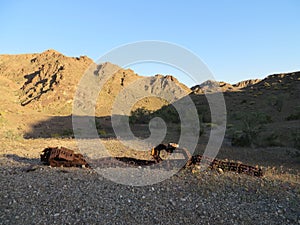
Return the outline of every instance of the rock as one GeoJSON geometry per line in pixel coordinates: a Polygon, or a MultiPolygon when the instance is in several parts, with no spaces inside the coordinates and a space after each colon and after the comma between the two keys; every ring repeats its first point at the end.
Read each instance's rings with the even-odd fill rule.
{"type": "Polygon", "coordinates": [[[218,173],[223,174],[224,172],[221,168],[217,168],[218,173]]]}

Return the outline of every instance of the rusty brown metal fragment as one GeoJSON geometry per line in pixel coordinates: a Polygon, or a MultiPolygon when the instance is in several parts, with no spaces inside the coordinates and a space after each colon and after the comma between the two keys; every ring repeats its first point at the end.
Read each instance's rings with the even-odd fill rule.
{"type": "Polygon", "coordinates": [[[213,169],[221,169],[224,171],[231,171],[239,173],[242,173],[253,176],[262,177],[263,175],[263,171],[259,168],[237,162],[233,162],[229,161],[215,159],[202,155],[196,155],[192,156],[188,150],[184,148],[178,148],[179,146],[174,143],[171,144],[175,147],[172,147],[170,151],[169,149],[171,145],[169,144],[168,145],[164,144],[160,144],[151,150],[151,154],[157,164],[164,160],[160,157],[160,153],[162,150],[166,150],[168,152],[172,153],[176,149],[180,151],[184,154],[186,159],[188,160],[185,167],[189,166],[193,164],[200,164],[200,162],[204,164],[208,165],[208,168],[213,169]]]}
{"type": "Polygon", "coordinates": [[[41,160],[44,164],[49,165],[53,167],[62,167],[60,166],[67,167],[85,167],[89,168],[89,165],[84,158],[82,154],[76,154],[73,150],[63,147],[60,148],[56,147],[47,147],[49,148],[45,148],[40,156],[41,156],[41,160]]]}

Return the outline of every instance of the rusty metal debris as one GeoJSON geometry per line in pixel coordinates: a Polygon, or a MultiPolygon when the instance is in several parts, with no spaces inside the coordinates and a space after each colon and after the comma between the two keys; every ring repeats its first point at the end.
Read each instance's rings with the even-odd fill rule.
{"type": "Polygon", "coordinates": [[[163,160],[160,156],[160,152],[163,150],[170,154],[174,152],[176,150],[183,153],[188,160],[189,163],[191,158],[192,157],[190,153],[187,149],[183,148],[179,148],[179,145],[176,143],[169,143],[167,144],[160,144],[157,146],[151,149],[151,155],[157,163],[161,162],[163,160]]]}
{"type": "Polygon", "coordinates": [[[260,168],[251,166],[236,162],[233,162],[215,159],[200,155],[196,155],[192,156],[188,150],[183,148],[181,149],[178,148],[178,144],[174,143],[173,143],[166,144],[160,144],[157,146],[151,149],[151,154],[157,164],[162,161],[162,158],[160,157],[160,153],[163,149],[169,153],[173,153],[176,148],[184,153],[188,160],[186,164],[186,167],[192,165],[200,164],[200,162],[207,165],[211,169],[220,169],[223,171],[233,171],[239,173],[243,173],[249,175],[260,177],[262,177],[263,173],[261,169],[260,168]]]}
{"type": "MultiPolygon", "coordinates": [[[[242,173],[253,176],[262,177],[263,175],[261,168],[255,167],[237,162],[235,162],[224,160],[220,160],[207,157],[208,156],[196,155],[192,156],[188,150],[184,148],[179,148],[178,144],[174,143],[167,144],[161,144],[151,149],[151,155],[154,160],[141,160],[133,158],[119,157],[107,159],[103,159],[100,163],[104,166],[112,166],[119,165],[117,161],[133,166],[151,166],[155,164],[160,164],[163,160],[160,156],[160,152],[164,150],[170,154],[176,152],[180,152],[184,154],[187,161],[185,167],[202,164],[211,169],[215,169],[219,171],[233,171],[238,173],[242,173]]],[[[64,147],[59,148],[57,147],[49,147],[44,149],[41,155],[41,160],[44,164],[49,165],[53,167],[58,167],[62,166],[67,167],[85,167],[90,168],[89,164],[87,163],[82,154],[77,154],[72,150],[68,149],[64,147]]],[[[163,168],[170,167],[177,165],[168,161],[170,163],[165,164],[163,168]]]]}
{"type": "Polygon", "coordinates": [[[64,147],[59,148],[57,147],[49,147],[44,149],[42,154],[39,156],[41,156],[41,160],[44,164],[49,165],[53,167],[62,167],[60,166],[67,167],[85,167],[89,168],[89,165],[84,158],[82,154],[77,154],[72,150],[68,149],[64,147]]]}
{"type": "Polygon", "coordinates": [[[261,177],[263,176],[263,172],[261,168],[243,164],[238,162],[225,161],[225,160],[212,159],[212,158],[200,155],[196,155],[192,157],[191,163],[194,164],[200,164],[200,162],[204,164],[208,165],[209,168],[214,169],[220,169],[223,171],[233,171],[238,173],[242,173],[253,176],[261,177]]]}
{"type": "Polygon", "coordinates": [[[179,147],[179,145],[175,143],[170,143],[168,144],[160,144],[157,146],[151,149],[151,154],[153,158],[154,158],[157,163],[163,160],[162,159],[160,156],[160,152],[163,150],[167,151],[169,153],[173,153],[174,150],[179,147]]]}

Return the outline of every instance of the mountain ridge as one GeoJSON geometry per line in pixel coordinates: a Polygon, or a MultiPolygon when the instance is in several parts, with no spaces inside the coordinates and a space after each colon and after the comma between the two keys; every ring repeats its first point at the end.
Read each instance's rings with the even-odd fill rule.
{"type": "MultiPolygon", "coordinates": [[[[20,104],[24,107],[56,115],[66,115],[71,114],[74,95],[79,82],[88,69],[94,69],[93,74],[101,77],[102,73],[109,73],[109,69],[115,71],[114,73],[101,90],[100,94],[103,98],[98,101],[97,108],[97,112],[99,116],[105,116],[110,115],[110,110],[114,99],[118,92],[125,87],[136,80],[145,77],[137,74],[132,69],[124,69],[109,62],[104,63],[102,66],[98,65],[91,59],[86,56],[74,57],[68,57],[53,49],[49,49],[41,53],[8,55],[0,55],[0,77],[4,77],[13,81],[20,87],[18,92],[20,104]]],[[[183,84],[178,81],[175,77],[168,75],[166,76],[158,75],[150,79],[153,79],[152,90],[170,91],[171,88],[170,83],[176,84],[187,95],[192,91],[183,84]]],[[[161,107],[167,103],[150,98],[141,101],[146,101],[152,111],[161,107]]],[[[182,96],[182,93],[172,93],[176,95],[182,96]]],[[[140,102],[138,105],[144,104],[140,102]]]]}

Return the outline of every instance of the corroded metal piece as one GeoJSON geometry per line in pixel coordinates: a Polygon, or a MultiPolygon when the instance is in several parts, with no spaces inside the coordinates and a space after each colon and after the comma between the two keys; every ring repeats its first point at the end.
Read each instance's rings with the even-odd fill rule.
{"type": "Polygon", "coordinates": [[[184,148],[179,148],[178,144],[174,143],[173,143],[166,144],[160,144],[157,146],[151,149],[151,154],[154,159],[156,163],[163,161],[161,157],[160,158],[160,153],[163,149],[169,153],[174,153],[175,149],[180,151],[185,154],[186,159],[188,159],[187,163],[186,163],[185,167],[189,166],[193,164],[200,164],[200,162],[204,164],[208,165],[208,168],[213,169],[221,169],[224,171],[233,171],[238,173],[242,173],[254,176],[261,177],[263,176],[263,172],[262,172],[261,168],[255,167],[237,162],[233,162],[229,161],[214,159],[206,156],[200,155],[196,155],[192,156],[188,150],[184,148]]]}
{"type": "Polygon", "coordinates": [[[44,149],[42,154],[41,155],[41,160],[44,164],[49,165],[53,167],[58,167],[62,166],[67,167],[89,167],[88,163],[87,163],[82,154],[77,154],[72,150],[68,149],[64,147],[59,148],[57,147],[49,147],[44,149]]]}

